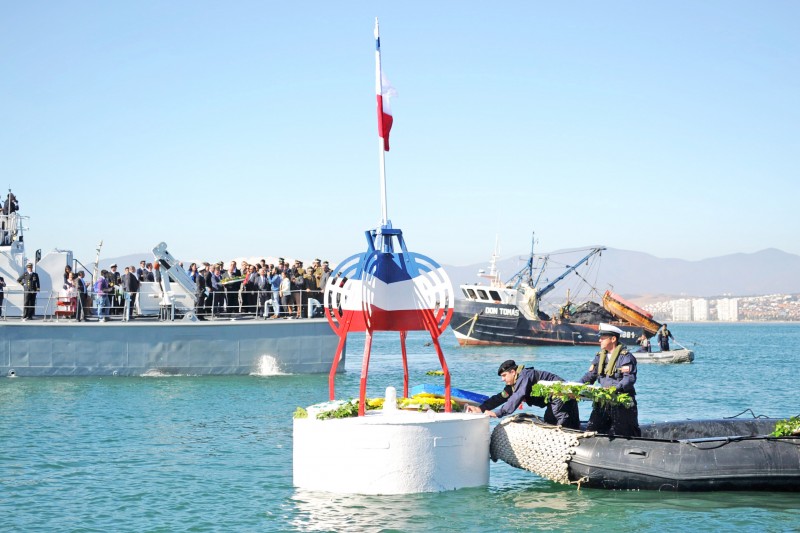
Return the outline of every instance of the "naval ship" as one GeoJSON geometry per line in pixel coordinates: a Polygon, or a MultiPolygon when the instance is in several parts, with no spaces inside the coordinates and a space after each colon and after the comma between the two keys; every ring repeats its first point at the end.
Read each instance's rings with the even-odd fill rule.
{"type": "MultiPolygon", "coordinates": [[[[80,268],[86,272],[88,288],[97,274],[96,269],[87,268],[68,250],[54,250],[43,255],[37,250],[32,259],[26,256],[24,232],[28,218],[20,214],[13,195],[9,190],[5,208],[0,216],[0,274],[6,283],[0,321],[0,377],[85,376],[262,375],[330,372],[339,341],[325,318],[286,320],[264,320],[254,316],[228,316],[199,321],[194,312],[195,284],[162,242],[153,249],[153,262],[160,264],[161,282],[142,282],[136,303],[136,320],[128,321],[119,316],[109,321],[75,321],[62,289],[65,267],[70,266],[75,273],[80,268]],[[23,320],[24,290],[18,282],[30,261],[41,282],[33,319],[23,320]]],[[[343,373],[345,359],[343,355],[336,370],[343,373]]]]}

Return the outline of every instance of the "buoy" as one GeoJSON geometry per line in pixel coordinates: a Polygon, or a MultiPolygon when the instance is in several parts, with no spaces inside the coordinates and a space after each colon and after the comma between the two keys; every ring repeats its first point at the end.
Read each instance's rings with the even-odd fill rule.
{"type": "Polygon", "coordinates": [[[380,43],[376,18],[376,80],[379,110],[379,156],[381,175],[381,225],[365,232],[368,250],[343,260],[332,272],[324,288],[323,306],[327,320],[340,339],[329,376],[329,402],[307,408],[307,418],[295,418],[293,430],[293,483],[297,488],[338,493],[379,495],[433,492],[488,485],[489,472],[489,417],[453,412],[451,400],[451,377],[439,340],[452,318],[455,293],[445,269],[431,258],[408,250],[401,229],[393,227],[387,213],[384,150],[388,150],[388,134],[392,121],[384,106],[380,66],[380,43]],[[406,341],[408,331],[428,331],[440,365],[443,377],[444,412],[397,409],[397,389],[388,387],[382,410],[368,410],[366,394],[373,334],[379,331],[399,332],[403,377],[402,398],[409,398],[409,378],[406,341]],[[348,333],[364,332],[364,347],[357,405],[336,399],[335,382],[339,362],[343,356],[348,333]],[[343,409],[336,414],[348,414],[348,409],[356,405],[358,416],[330,419],[316,418],[321,409],[343,409]]]}
{"type": "Polygon", "coordinates": [[[381,495],[436,492],[488,485],[489,478],[489,417],[463,413],[443,413],[399,410],[394,402],[388,402],[394,390],[391,386],[384,404],[395,406],[367,412],[365,416],[319,420],[314,417],[295,419],[293,431],[293,468],[294,486],[303,489],[339,493],[381,495]]]}

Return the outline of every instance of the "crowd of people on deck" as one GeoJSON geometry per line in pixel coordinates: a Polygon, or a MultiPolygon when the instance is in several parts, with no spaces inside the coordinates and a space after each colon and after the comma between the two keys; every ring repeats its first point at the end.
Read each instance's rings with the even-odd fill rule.
{"type": "MultiPolygon", "coordinates": [[[[322,316],[323,289],[332,272],[327,261],[316,260],[305,268],[302,260],[296,260],[291,264],[280,257],[277,264],[269,264],[263,259],[253,264],[242,261],[241,269],[236,261],[231,261],[226,269],[223,262],[212,264],[206,262],[190,264],[185,273],[194,285],[194,312],[199,320],[222,315],[248,315],[264,319],[293,318],[313,318],[322,316]]],[[[98,321],[105,322],[114,316],[130,320],[136,318],[137,300],[143,283],[156,283],[158,291],[164,290],[160,263],[141,260],[139,267],[127,266],[121,273],[117,264],[112,264],[108,270],[103,269],[96,275],[93,283],[88,282],[85,271],[73,272],[70,266],[65,267],[59,299],[60,314],[81,321],[87,320],[87,310],[93,309],[98,321]]],[[[23,321],[34,317],[36,296],[40,289],[38,276],[32,269],[33,265],[28,263],[26,272],[17,280],[24,289],[23,321]]],[[[0,276],[0,295],[5,284],[0,276]]]]}
{"type": "Polygon", "coordinates": [[[231,261],[226,271],[222,262],[214,264],[206,263],[191,263],[186,271],[195,284],[195,313],[200,320],[224,313],[243,313],[266,319],[318,317],[322,315],[322,291],[331,273],[328,262],[315,259],[312,265],[305,267],[300,259],[292,264],[279,257],[277,264],[269,264],[263,259],[253,265],[244,260],[240,269],[236,261],[231,261]]]}

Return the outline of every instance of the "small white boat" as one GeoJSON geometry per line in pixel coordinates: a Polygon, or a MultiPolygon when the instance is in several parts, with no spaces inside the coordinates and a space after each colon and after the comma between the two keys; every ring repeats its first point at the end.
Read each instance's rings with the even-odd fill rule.
{"type": "Polygon", "coordinates": [[[664,364],[685,363],[691,363],[694,359],[694,351],[685,348],[675,349],[675,350],[651,352],[640,351],[633,354],[635,356],[638,363],[660,363],[664,364]]]}

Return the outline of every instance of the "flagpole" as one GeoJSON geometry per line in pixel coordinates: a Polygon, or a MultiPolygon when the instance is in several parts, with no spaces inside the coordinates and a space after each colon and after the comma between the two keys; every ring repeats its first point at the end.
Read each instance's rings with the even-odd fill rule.
{"type": "MultiPolygon", "coordinates": [[[[384,139],[379,135],[378,141],[379,153],[380,181],[381,207],[382,216],[381,221],[381,226],[386,226],[388,221],[387,197],[386,190],[385,156],[384,145],[384,139]]],[[[382,74],[381,65],[380,44],[378,19],[376,16],[374,34],[376,41],[376,94],[381,97],[383,91],[382,84],[382,74]]]]}

